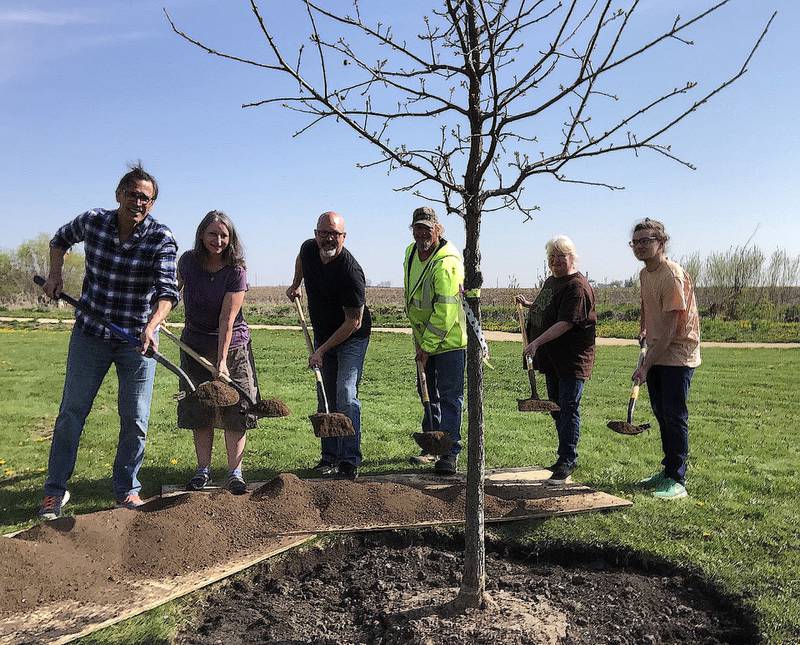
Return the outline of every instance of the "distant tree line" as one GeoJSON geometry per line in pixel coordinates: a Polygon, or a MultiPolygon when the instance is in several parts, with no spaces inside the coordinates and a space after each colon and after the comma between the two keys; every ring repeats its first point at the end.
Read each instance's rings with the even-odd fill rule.
{"type": "MultiPolygon", "coordinates": [[[[0,301],[3,305],[32,306],[46,299],[40,287],[33,284],[32,277],[37,273],[46,277],[49,267],[49,235],[41,234],[35,238],[22,243],[14,250],[0,250],[0,301]]],[[[64,290],[75,295],[80,294],[84,270],[84,258],[82,253],[72,250],[65,258],[63,270],[64,290]]]]}
{"type": "MultiPolygon", "coordinates": [[[[755,245],[732,246],[725,251],[713,252],[703,259],[698,251],[678,259],[698,287],[698,299],[704,316],[732,319],[759,318],[800,322],[800,306],[797,301],[800,282],[800,256],[794,256],[779,248],[768,254],[755,245]]],[[[32,282],[32,277],[36,272],[45,276],[49,268],[49,237],[44,233],[12,250],[0,250],[0,304],[7,306],[31,306],[45,301],[41,289],[32,282]]],[[[77,295],[81,290],[84,267],[84,254],[74,250],[65,257],[64,272],[65,291],[77,295]]],[[[623,281],[606,282],[596,287],[638,291],[638,274],[623,281]]],[[[538,273],[535,288],[540,288],[549,272],[545,263],[538,273]]],[[[513,274],[508,277],[507,289],[520,289],[519,280],[513,274]]],[[[368,286],[391,288],[391,281],[384,281],[373,284],[368,281],[368,286]]]]}

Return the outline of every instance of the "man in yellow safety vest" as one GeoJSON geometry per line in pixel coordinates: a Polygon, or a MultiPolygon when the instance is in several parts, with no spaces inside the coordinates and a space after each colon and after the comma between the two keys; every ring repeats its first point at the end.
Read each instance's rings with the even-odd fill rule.
{"type": "MultiPolygon", "coordinates": [[[[439,457],[434,466],[435,472],[445,475],[456,473],[458,455],[461,449],[460,430],[462,415],[467,332],[461,292],[464,279],[463,260],[455,246],[443,238],[444,229],[432,208],[425,206],[414,210],[411,227],[414,241],[406,250],[404,265],[404,287],[406,311],[412,328],[417,360],[421,363],[425,373],[430,401],[430,418],[425,414],[422,423],[423,430],[443,431],[449,434],[453,441],[451,453],[439,457]]],[[[424,453],[411,459],[416,463],[428,463],[435,458],[424,453]]]]}

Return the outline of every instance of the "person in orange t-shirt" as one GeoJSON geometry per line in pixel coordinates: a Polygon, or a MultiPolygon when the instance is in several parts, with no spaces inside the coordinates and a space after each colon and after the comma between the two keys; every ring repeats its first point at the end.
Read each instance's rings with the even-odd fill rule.
{"type": "Polygon", "coordinates": [[[666,245],[669,239],[663,224],[656,220],[646,218],[634,226],[630,245],[637,259],[646,264],[640,273],[641,301],[640,338],[645,339],[648,346],[646,356],[642,364],[633,374],[633,380],[647,384],[652,410],[659,424],[664,455],[662,470],[639,482],[644,487],[654,489],[653,496],[662,499],[678,499],[688,496],[685,485],[688,454],[688,417],[687,400],[691,381],[696,367],[700,365],[700,324],[692,280],[680,265],[666,257],[666,245]]]}

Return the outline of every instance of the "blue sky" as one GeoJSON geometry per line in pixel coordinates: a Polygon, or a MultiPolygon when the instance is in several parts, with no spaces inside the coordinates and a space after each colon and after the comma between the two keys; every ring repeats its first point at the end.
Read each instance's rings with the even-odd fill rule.
{"type": "MultiPolygon", "coordinates": [[[[191,246],[196,225],[208,209],[224,209],[233,219],[245,240],[251,283],[288,284],[299,243],[311,234],[318,213],[333,208],[346,216],[349,246],[373,282],[402,282],[402,250],[409,241],[410,212],[423,202],[409,194],[392,190],[406,183],[409,175],[354,167],[377,157],[342,125],[326,123],[295,139],[291,135],[306,124],[302,116],[274,107],[242,109],[240,104],[270,96],[286,86],[280,77],[210,57],[172,34],[160,8],[165,5],[180,27],[219,49],[266,59],[267,50],[245,2],[192,0],[74,1],[4,0],[0,9],[0,173],[2,248],[11,248],[40,233],[50,233],[86,208],[115,206],[113,190],[127,163],[139,159],[159,180],[162,190],[153,214],[172,228],[182,248],[191,246]]],[[[543,270],[544,242],[554,234],[570,234],[579,249],[582,269],[597,280],[629,278],[639,268],[625,244],[633,221],[646,215],[664,220],[673,237],[672,256],[720,250],[745,242],[758,226],[755,242],[766,251],[779,247],[800,255],[799,182],[795,179],[800,153],[795,113],[800,97],[795,58],[800,9],[796,0],[736,0],[690,34],[696,43],[691,49],[674,42],[651,54],[627,74],[620,74],[608,88],[631,102],[696,79],[705,90],[737,70],[773,9],[779,12],[747,75],[660,140],[699,168],[695,172],[653,153],[608,155],[573,168],[573,177],[624,185],[625,191],[561,184],[543,176],[527,183],[526,196],[541,207],[532,222],[523,223],[519,213],[504,211],[485,215],[481,238],[482,264],[486,286],[531,285],[543,270]]],[[[398,3],[362,1],[362,7],[409,36],[416,33],[433,3],[413,1],[398,3]]],[[[645,0],[633,36],[654,32],[657,27],[712,3],[692,0],[645,0]]],[[[288,51],[305,40],[308,30],[287,1],[261,4],[288,51]]],[[[463,247],[463,227],[458,217],[445,217],[447,237],[463,247]]],[[[349,10],[350,2],[326,2],[349,10]]]]}

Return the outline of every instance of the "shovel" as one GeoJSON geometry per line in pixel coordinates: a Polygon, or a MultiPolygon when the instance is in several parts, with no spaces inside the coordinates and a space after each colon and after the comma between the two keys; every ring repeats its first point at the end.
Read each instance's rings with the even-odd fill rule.
{"type": "Polygon", "coordinates": [[[290,410],[281,400],[273,399],[254,401],[247,391],[225,374],[219,373],[215,366],[203,356],[184,343],[181,339],[171,332],[162,324],[160,329],[168,338],[174,342],[188,355],[222,382],[216,381],[220,387],[229,391],[224,396],[228,397],[226,402],[221,401],[215,405],[222,407],[236,404],[241,396],[245,404],[245,411],[258,417],[282,417],[289,416],[290,410]]]}
{"type": "MultiPolygon", "coordinates": [[[[423,432],[415,432],[412,436],[419,447],[427,454],[440,456],[449,455],[451,451],[453,443],[452,439],[449,434],[439,431],[434,431],[429,429],[423,432]]],[[[426,376],[422,363],[416,360],[418,378],[420,386],[421,398],[424,410],[425,416],[428,420],[429,427],[432,422],[432,413],[426,376]]]]}
{"type": "MultiPolygon", "coordinates": [[[[58,297],[72,306],[94,322],[108,329],[116,338],[141,349],[141,343],[139,338],[129,333],[114,323],[102,319],[91,312],[77,300],[62,291],[58,297]]],[[[194,385],[186,373],[179,367],[175,365],[151,346],[144,355],[154,359],[177,376],[190,395],[195,395],[202,400],[206,400],[205,384],[201,384],[199,389],[194,385]]],[[[43,286],[47,280],[36,274],[32,279],[38,286],[43,286]]],[[[175,400],[181,400],[187,396],[187,392],[181,391],[174,395],[175,400]]]]}
{"type": "MultiPolygon", "coordinates": [[[[618,433],[626,435],[638,435],[651,427],[651,423],[646,423],[639,425],[633,425],[633,414],[637,399],[639,394],[640,384],[639,380],[634,380],[628,404],[626,421],[609,421],[606,426],[618,433]]],[[[643,363],[647,350],[645,341],[643,339],[640,343],[641,347],[637,364],[637,370],[643,363]]]]}
{"type": "MultiPolygon", "coordinates": [[[[554,402],[547,400],[543,400],[538,396],[535,373],[533,366],[533,361],[531,356],[525,355],[527,373],[531,389],[531,397],[527,399],[518,399],[518,410],[522,412],[556,412],[560,411],[560,407],[554,402]]],[[[517,312],[522,336],[523,348],[528,346],[528,340],[522,304],[517,303],[517,312]]]]}
{"type": "MultiPolygon", "coordinates": [[[[327,438],[355,435],[355,430],[350,419],[342,413],[336,412],[330,412],[321,372],[318,367],[313,367],[318,395],[322,399],[324,406],[324,413],[316,413],[309,416],[316,437],[327,438]]],[[[314,352],[313,346],[299,297],[293,299],[304,334],[309,356],[314,352]]]]}

